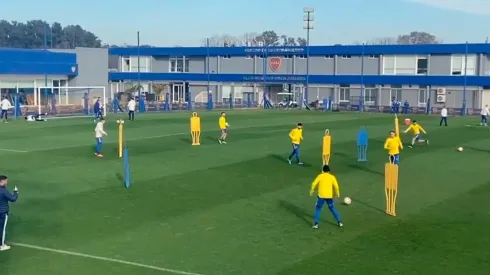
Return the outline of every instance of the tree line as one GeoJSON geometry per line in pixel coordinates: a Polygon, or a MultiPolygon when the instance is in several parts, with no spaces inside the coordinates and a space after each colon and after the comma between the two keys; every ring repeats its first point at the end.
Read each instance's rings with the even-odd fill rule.
{"type": "MultiPolygon", "coordinates": [[[[51,24],[42,20],[32,20],[24,22],[0,20],[0,47],[35,49],[49,48],[58,49],[72,49],[76,47],[88,47],[99,48],[136,46],[134,45],[110,45],[104,42],[94,33],[85,29],[79,25],[69,25],[63,26],[60,22],[55,22],[51,24]]],[[[279,34],[273,30],[267,30],[260,33],[254,32],[250,32],[237,36],[225,34],[202,39],[201,46],[222,47],[245,46],[306,46],[307,40],[302,37],[292,37],[285,34],[279,34]]],[[[431,44],[442,43],[435,35],[426,32],[414,31],[413,32],[395,37],[382,37],[362,42],[358,41],[353,44],[379,45],[398,44],[431,44]]],[[[142,45],[140,46],[151,47],[151,45],[142,45]]]]}
{"type": "Polygon", "coordinates": [[[57,22],[50,24],[45,21],[39,20],[33,20],[25,22],[0,20],[0,47],[22,48],[33,49],[40,49],[45,47],[59,49],[69,49],[77,47],[93,47],[98,48],[106,46],[95,34],[82,28],[80,25],[71,25],[63,26],[57,22]]]}
{"type": "Polygon", "coordinates": [[[283,34],[281,35],[276,32],[272,30],[268,30],[261,33],[251,32],[245,33],[239,36],[235,36],[227,34],[221,35],[216,35],[208,38],[202,39],[201,46],[221,47],[246,46],[303,46],[307,45],[307,40],[302,37],[291,37],[287,35],[283,34]]]}

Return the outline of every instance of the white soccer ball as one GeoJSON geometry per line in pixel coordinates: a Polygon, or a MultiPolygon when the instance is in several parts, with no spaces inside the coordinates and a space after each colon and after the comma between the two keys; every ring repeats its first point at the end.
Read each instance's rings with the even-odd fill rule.
{"type": "Polygon", "coordinates": [[[457,150],[459,152],[463,152],[463,147],[458,147],[457,150]]]}
{"type": "Polygon", "coordinates": [[[352,202],[351,198],[347,197],[345,197],[343,202],[344,202],[345,205],[350,205],[352,202]]]}

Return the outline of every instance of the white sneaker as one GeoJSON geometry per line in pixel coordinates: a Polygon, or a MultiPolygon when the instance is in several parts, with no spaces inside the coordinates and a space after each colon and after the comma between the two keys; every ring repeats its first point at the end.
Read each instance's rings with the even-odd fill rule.
{"type": "Polygon", "coordinates": [[[1,246],[0,247],[0,251],[6,251],[10,249],[11,247],[7,245],[3,245],[1,246]]]}

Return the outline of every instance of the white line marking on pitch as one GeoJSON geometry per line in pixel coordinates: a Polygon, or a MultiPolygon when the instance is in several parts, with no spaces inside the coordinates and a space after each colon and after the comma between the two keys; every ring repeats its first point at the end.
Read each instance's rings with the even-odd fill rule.
{"type": "Polygon", "coordinates": [[[1,149],[0,147],[0,151],[7,152],[22,153],[28,153],[28,151],[22,150],[6,149],[1,149]]]}
{"type": "Polygon", "coordinates": [[[49,252],[78,257],[97,260],[101,261],[117,263],[125,265],[133,266],[148,269],[170,273],[174,274],[185,275],[204,275],[204,274],[188,272],[184,271],[161,267],[149,265],[133,262],[104,257],[102,257],[86,254],[67,251],[55,249],[32,245],[20,243],[10,243],[14,246],[28,248],[36,250],[49,252]]]}

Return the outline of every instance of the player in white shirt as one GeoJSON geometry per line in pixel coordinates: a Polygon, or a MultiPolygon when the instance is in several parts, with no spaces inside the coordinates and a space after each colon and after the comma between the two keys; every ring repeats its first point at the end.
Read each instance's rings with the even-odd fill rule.
{"type": "Polygon", "coordinates": [[[128,105],[129,119],[130,121],[134,121],[134,116],[136,107],[136,103],[134,99],[132,98],[131,97],[130,102],[129,100],[127,107],[128,105]]]}
{"type": "Polygon", "coordinates": [[[29,122],[33,122],[38,121],[36,122],[43,121],[47,121],[46,119],[47,113],[45,113],[44,116],[40,114],[34,115],[27,115],[25,118],[26,121],[29,122]]]}
{"type": "Polygon", "coordinates": [[[9,123],[7,122],[8,116],[8,112],[9,110],[12,106],[10,102],[7,98],[3,98],[1,102],[0,101],[1,115],[1,122],[9,123]]]}
{"type": "Polygon", "coordinates": [[[488,107],[488,105],[486,105],[481,111],[481,121],[480,125],[484,126],[488,126],[488,116],[490,115],[490,111],[488,107]]]}
{"type": "Polygon", "coordinates": [[[440,112],[441,117],[440,121],[440,125],[441,127],[443,123],[443,121],[446,127],[448,126],[447,121],[448,111],[445,105],[441,110],[441,114],[440,112]]]}
{"type": "Polygon", "coordinates": [[[104,126],[105,120],[104,118],[100,118],[100,120],[97,124],[95,128],[95,132],[96,144],[96,150],[95,154],[98,158],[102,158],[103,156],[101,152],[102,148],[103,141],[103,137],[107,135],[107,134],[104,130],[104,126]]]}

